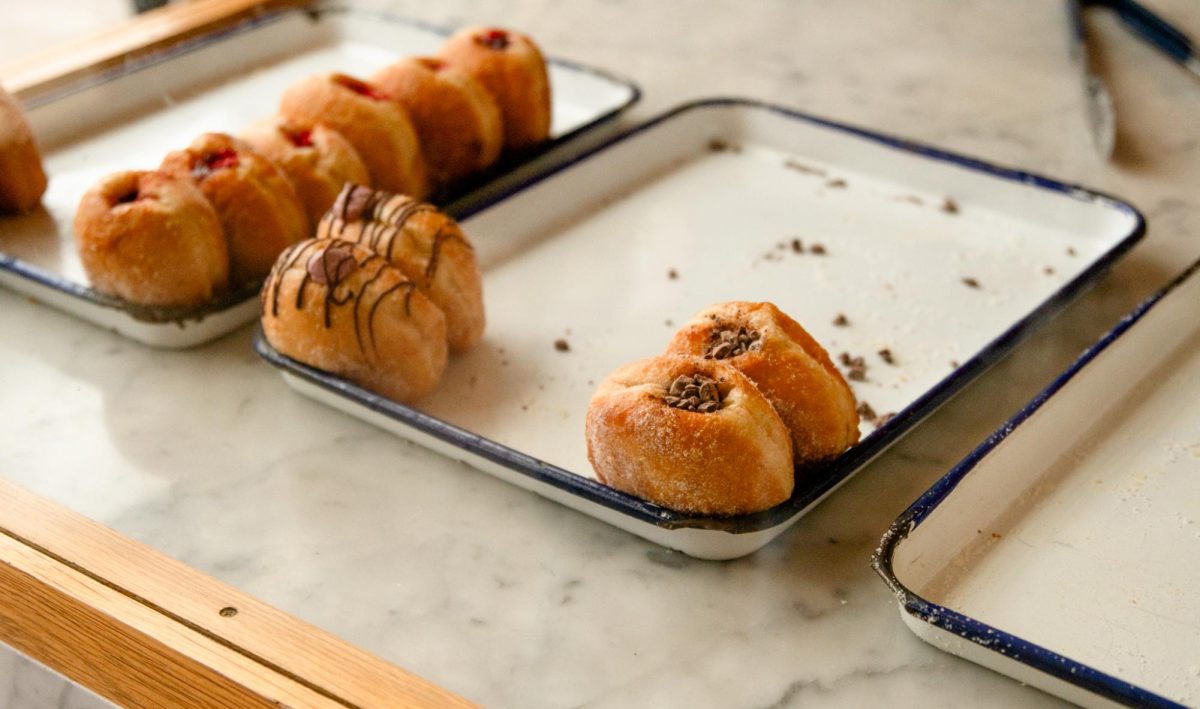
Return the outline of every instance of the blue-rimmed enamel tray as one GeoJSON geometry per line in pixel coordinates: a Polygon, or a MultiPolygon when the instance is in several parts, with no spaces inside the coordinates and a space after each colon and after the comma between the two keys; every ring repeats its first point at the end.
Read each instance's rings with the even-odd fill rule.
{"type": "MultiPolygon", "coordinates": [[[[23,217],[0,217],[0,284],[149,345],[184,348],[210,340],[253,320],[257,314],[257,288],[233,294],[199,309],[159,310],[130,308],[91,289],[75,252],[71,224],[80,196],[103,175],[127,169],[155,169],[167,152],[184,147],[204,131],[238,132],[256,119],[274,114],[280,97],[289,84],[311,74],[338,71],[364,77],[403,56],[434,53],[449,32],[391,15],[315,3],[311,6],[265,14],[253,21],[184,42],[114,70],[98,72],[33,99],[26,109],[42,149],[50,184],[41,209],[23,217]]],[[[443,205],[468,195],[496,190],[528,168],[552,162],[569,149],[567,141],[606,122],[637,101],[639,91],[632,83],[591,67],[550,59],[553,117],[550,140],[541,149],[502,163],[439,199],[443,205]]]]}
{"type": "Polygon", "coordinates": [[[463,226],[474,239],[481,262],[489,322],[485,340],[477,349],[452,361],[440,391],[413,407],[402,406],[281,356],[259,338],[258,351],[304,393],[526,488],[672,548],[706,559],[744,556],[769,541],[1092,282],[1142,235],[1144,222],[1133,207],[1089,191],[774,107],[741,100],[711,100],[683,106],[521,186],[498,200],[464,205],[463,226]],[[603,377],[620,365],[660,353],[679,324],[710,303],[735,299],[773,302],[803,324],[837,359],[863,357],[862,378],[851,382],[859,399],[874,411],[863,418],[861,442],[834,462],[799,479],[792,499],[768,511],[737,517],[697,517],[671,512],[597,483],[586,458],[582,423],[592,392],[603,377]]]}
{"type": "Polygon", "coordinates": [[[1175,707],[1200,704],[1200,325],[1200,266],[1198,262],[1165,290],[1138,307],[1029,404],[932,487],[892,525],[875,556],[875,567],[899,597],[903,619],[916,634],[934,645],[1082,705],[1175,707]]]}

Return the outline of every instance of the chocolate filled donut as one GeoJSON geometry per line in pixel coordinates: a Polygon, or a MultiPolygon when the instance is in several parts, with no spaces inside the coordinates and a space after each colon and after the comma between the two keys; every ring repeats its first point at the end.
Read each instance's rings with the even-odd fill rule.
{"type": "Polygon", "coordinates": [[[261,322],[265,339],[279,352],[298,361],[345,378],[397,402],[410,402],[434,391],[447,365],[445,320],[440,310],[397,268],[380,255],[358,244],[330,239],[311,239],[291,246],[280,256],[261,293],[261,322]]]}
{"type": "Polygon", "coordinates": [[[482,280],[472,244],[456,222],[430,205],[402,195],[396,195],[360,186],[347,185],[318,226],[318,237],[335,238],[354,242],[374,250],[403,271],[445,314],[450,352],[460,353],[471,349],[482,337],[486,321],[482,291],[482,280]]]}
{"type": "Polygon", "coordinates": [[[789,431],[771,405],[748,378],[726,362],[692,356],[664,355],[621,367],[603,380],[591,400],[586,417],[586,436],[589,460],[601,482],[672,510],[703,515],[736,515],[767,509],[789,499],[795,483],[789,431]]]}
{"type": "Polygon", "coordinates": [[[681,328],[668,345],[666,353],[690,355],[728,363],[749,377],[775,408],[790,431],[796,463],[800,467],[833,458],[858,441],[859,433],[855,398],[848,385],[823,348],[796,322],[770,303],[728,302],[712,306],[699,313],[681,328]]]}

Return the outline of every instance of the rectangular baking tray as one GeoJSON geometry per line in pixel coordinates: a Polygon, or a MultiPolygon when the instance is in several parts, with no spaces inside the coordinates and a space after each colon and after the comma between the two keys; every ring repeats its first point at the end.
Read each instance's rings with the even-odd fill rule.
{"type": "MultiPolygon", "coordinates": [[[[185,147],[197,136],[210,130],[236,133],[256,119],[274,114],[283,91],[295,81],[315,73],[339,71],[363,77],[403,56],[435,52],[449,31],[388,14],[318,5],[274,12],[226,30],[191,39],[113,70],[98,72],[50,94],[37,96],[26,109],[41,147],[50,184],[41,209],[22,217],[0,217],[0,284],[79,317],[155,347],[183,348],[206,342],[255,319],[258,311],[256,286],[196,310],[135,310],[91,289],[76,254],[71,225],[76,206],[85,191],[107,173],[131,169],[155,169],[167,152],[185,147]]],[[[635,85],[601,70],[550,58],[549,70],[552,87],[552,139],[537,151],[503,163],[438,201],[445,204],[475,191],[485,192],[531,161],[554,159],[548,153],[584,131],[596,128],[633,104],[640,94],[635,85]]]]}
{"type": "Polygon", "coordinates": [[[916,501],[889,529],[873,563],[898,596],[903,620],[922,640],[1083,706],[1200,706],[1200,322],[1200,261],[1168,287],[1133,311],[1045,390],[916,501]]]}
{"type": "Polygon", "coordinates": [[[256,347],[296,388],[326,403],[657,543],[703,558],[731,558],[749,553],[769,541],[1082,290],[1141,236],[1144,221],[1133,207],[1093,192],[768,105],[736,99],[715,99],[682,106],[536,179],[498,201],[469,206],[463,225],[475,242],[483,270],[488,327],[484,343],[466,356],[453,358],[440,390],[414,407],[402,406],[275,353],[260,337],[256,347]],[[879,415],[897,414],[879,429],[864,420],[862,441],[834,462],[799,480],[792,498],[768,511],[733,517],[697,517],[666,510],[599,484],[587,460],[582,424],[594,388],[613,368],[661,353],[674,331],[698,310],[716,301],[772,301],[804,325],[832,353],[865,357],[867,380],[850,384],[879,415]],[[846,328],[832,324],[840,312],[851,321],[846,328]],[[876,353],[890,350],[894,365],[876,353]]]}

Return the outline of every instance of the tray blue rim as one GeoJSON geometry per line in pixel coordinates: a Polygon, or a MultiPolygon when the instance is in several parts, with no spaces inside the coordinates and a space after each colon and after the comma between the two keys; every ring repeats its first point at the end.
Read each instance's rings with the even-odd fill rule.
{"type": "Polygon", "coordinates": [[[720,97],[687,102],[607,139],[577,155],[485,199],[464,202],[455,217],[467,218],[625,141],[690,112],[731,106],[767,111],[795,121],[815,124],[929,158],[1081,199],[1104,198],[1109,206],[1133,218],[1131,231],[1081,273],[987,344],[984,348],[844,454],[817,471],[808,473],[811,482],[803,487],[798,485],[791,499],[762,512],[725,517],[691,515],[668,510],[491,441],[463,429],[378,396],[338,378],[295,361],[275,351],[257,330],[254,341],[255,351],[269,363],[322,388],[350,398],[372,410],[522,474],[664,529],[697,528],[739,534],[758,532],[781,525],[799,515],[848,478],[993,364],[1086,289],[1145,235],[1145,219],[1131,204],[1094,190],[986,162],[913,141],[825,119],[755,99],[720,97]]]}
{"type": "Polygon", "coordinates": [[[934,626],[952,633],[994,652],[998,652],[1052,676],[1114,701],[1131,705],[1171,709],[1182,709],[1183,705],[980,621],[925,599],[904,585],[894,571],[893,560],[896,547],[936,509],[988,454],[1025,422],[1092,361],[1132,328],[1166,296],[1200,271],[1199,259],[1160,290],[1143,301],[1127,314],[1028,403],[958,463],[915,501],[889,526],[872,557],[871,565],[896,596],[904,612],[934,626]]]}
{"type": "MultiPolygon", "coordinates": [[[[36,108],[116,79],[143,71],[234,36],[250,32],[299,14],[306,14],[315,21],[322,15],[359,15],[379,18],[390,23],[408,26],[446,36],[454,31],[450,28],[386,11],[355,7],[322,0],[314,0],[300,5],[270,10],[229,27],[184,40],[113,68],[97,71],[56,90],[40,94],[28,102],[28,108],[36,108]]],[[[631,80],[601,68],[554,57],[547,57],[548,63],[579,73],[592,75],[628,91],[625,101],[597,115],[587,122],[532,149],[495,165],[459,185],[442,199],[452,216],[460,216],[454,205],[464,200],[469,202],[473,193],[483,191],[494,181],[545,156],[581,136],[601,128],[628,110],[641,99],[641,88],[631,80]]],[[[138,308],[32,265],[0,250],[0,269],[89,304],[126,312],[132,319],[154,324],[178,324],[195,321],[244,303],[257,293],[258,287],[242,289],[199,307],[156,309],[138,308]]]]}

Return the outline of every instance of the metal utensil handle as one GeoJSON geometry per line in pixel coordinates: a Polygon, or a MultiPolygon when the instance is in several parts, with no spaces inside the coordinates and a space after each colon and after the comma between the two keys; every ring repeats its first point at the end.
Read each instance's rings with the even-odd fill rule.
{"type": "Polygon", "coordinates": [[[1133,0],[1120,0],[1111,3],[1113,8],[1124,23],[1139,36],[1159,49],[1175,60],[1184,63],[1194,56],[1194,45],[1188,36],[1160,17],[1133,0]]]}

